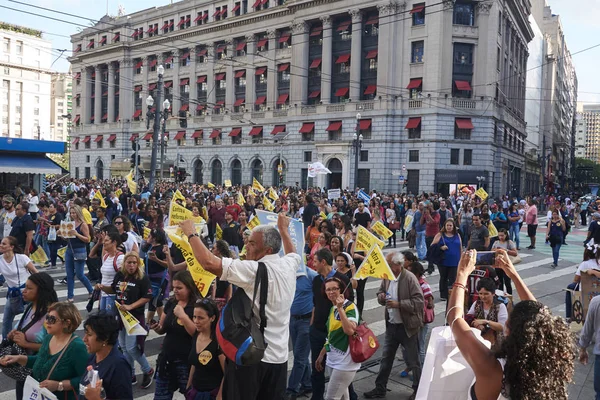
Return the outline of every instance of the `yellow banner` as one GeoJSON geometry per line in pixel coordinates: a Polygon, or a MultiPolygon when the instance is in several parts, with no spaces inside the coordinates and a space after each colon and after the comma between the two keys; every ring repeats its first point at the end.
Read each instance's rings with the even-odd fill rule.
{"type": "Polygon", "coordinates": [[[272,212],[274,210],[274,206],[273,205],[268,199],[265,195],[262,202],[265,208],[265,210],[272,212]]]}
{"type": "Polygon", "coordinates": [[[231,181],[232,180],[225,180],[224,182],[224,186],[227,188],[231,187],[232,186],[231,181]]]}
{"type": "Polygon", "coordinates": [[[404,228],[407,230],[411,225],[413,221],[413,216],[411,215],[406,215],[405,218],[404,228]]]}
{"type": "Polygon", "coordinates": [[[213,281],[216,277],[215,275],[205,270],[201,265],[194,255],[191,246],[187,240],[187,238],[168,232],[169,237],[182,253],[183,256],[187,264],[189,270],[193,278],[195,283],[203,297],[206,297],[213,281]]]}
{"type": "Polygon", "coordinates": [[[67,251],[67,246],[60,248],[57,251],[57,255],[64,260],[65,259],[66,249],[67,251]]]}
{"type": "Polygon", "coordinates": [[[325,211],[324,213],[323,211],[319,214],[322,219],[325,220],[327,219],[327,214],[326,216],[325,211]]]}
{"type": "Polygon", "coordinates": [[[253,181],[252,188],[262,193],[266,190],[265,189],[261,184],[256,178],[253,178],[253,181]]]}
{"type": "Polygon", "coordinates": [[[125,328],[127,335],[132,336],[136,336],[141,335],[146,336],[147,332],[140,324],[138,320],[129,312],[121,308],[119,303],[115,300],[115,305],[119,311],[119,314],[125,328]]]}
{"type": "Polygon", "coordinates": [[[498,232],[494,224],[490,221],[488,225],[489,236],[490,238],[499,236],[498,235],[498,232]]]}
{"type": "Polygon", "coordinates": [[[221,226],[218,224],[216,224],[216,227],[215,236],[217,240],[221,240],[223,235],[223,232],[221,226]]]}
{"type": "Polygon", "coordinates": [[[238,193],[237,200],[237,204],[243,207],[245,203],[245,200],[243,195],[241,194],[243,193],[238,193]]]}
{"type": "Polygon", "coordinates": [[[169,225],[171,226],[178,225],[182,222],[189,219],[193,219],[193,213],[184,207],[179,205],[173,200],[170,205],[169,216],[169,225]]]}
{"type": "Polygon", "coordinates": [[[260,221],[258,217],[255,214],[249,222],[248,221],[247,228],[251,230],[260,225],[260,221]]]}
{"type": "Polygon", "coordinates": [[[147,240],[150,234],[151,230],[150,228],[144,227],[143,230],[143,236],[142,236],[144,240],[147,240]]]}
{"type": "Polygon", "coordinates": [[[121,189],[117,189],[115,192],[115,195],[118,197],[120,197],[122,194],[123,193],[121,189]]]}
{"type": "Polygon", "coordinates": [[[126,177],[127,184],[129,189],[132,194],[137,194],[137,184],[134,180],[134,174],[133,169],[126,177]]]}
{"type": "Polygon", "coordinates": [[[286,188],[282,194],[284,197],[287,197],[289,193],[289,188],[286,188]]]}
{"type": "Polygon", "coordinates": [[[215,188],[215,185],[210,182],[207,183],[208,188],[215,188]]]}
{"type": "Polygon", "coordinates": [[[482,201],[485,201],[488,197],[489,196],[487,192],[482,188],[479,188],[475,193],[475,195],[479,197],[482,201]]]}
{"type": "Polygon", "coordinates": [[[99,200],[101,208],[107,208],[107,206],[103,197],[100,190],[98,189],[95,193],[93,198],[99,200]]]}
{"type": "Polygon", "coordinates": [[[186,201],[186,199],[185,198],[179,190],[178,188],[173,195],[172,201],[173,200],[179,200],[183,202],[184,205],[186,201]]]}
{"type": "Polygon", "coordinates": [[[268,196],[271,200],[275,201],[280,198],[279,197],[276,191],[271,187],[268,192],[268,196]]]}
{"type": "Polygon", "coordinates": [[[387,240],[388,239],[393,235],[392,231],[387,228],[381,221],[377,221],[376,223],[371,226],[371,228],[373,231],[387,240]]]}
{"type": "Polygon", "coordinates": [[[38,246],[37,250],[35,252],[31,253],[29,258],[30,258],[33,263],[37,264],[42,265],[48,262],[48,258],[45,252],[41,246],[38,246]]]}
{"type": "Polygon", "coordinates": [[[378,244],[382,249],[385,245],[384,242],[376,237],[370,232],[365,228],[359,224],[358,228],[355,251],[368,251],[374,246],[372,245],[378,244]]]}
{"type": "Polygon", "coordinates": [[[355,274],[353,279],[365,279],[369,277],[391,280],[397,280],[386,260],[380,247],[374,244],[369,251],[363,262],[355,274]]]}

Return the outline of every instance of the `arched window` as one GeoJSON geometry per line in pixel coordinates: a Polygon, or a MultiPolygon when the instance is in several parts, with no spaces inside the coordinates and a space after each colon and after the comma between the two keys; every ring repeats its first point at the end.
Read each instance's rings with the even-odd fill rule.
{"type": "Polygon", "coordinates": [[[97,180],[102,180],[105,178],[103,177],[104,171],[104,165],[102,160],[98,160],[96,164],[96,176],[97,180]]]}
{"type": "Polygon", "coordinates": [[[327,167],[332,173],[327,175],[327,187],[330,189],[341,188],[342,184],[342,164],[340,160],[335,157],[328,162],[327,167]]]}
{"type": "Polygon", "coordinates": [[[220,160],[216,159],[215,159],[212,164],[212,169],[211,182],[216,185],[221,185],[222,183],[222,164],[220,160]]]}
{"type": "Polygon", "coordinates": [[[241,185],[242,183],[242,165],[240,161],[241,160],[236,159],[232,161],[231,166],[231,177],[232,185],[241,185]]]}
{"type": "Polygon", "coordinates": [[[263,165],[261,160],[257,159],[252,162],[252,168],[251,166],[252,172],[252,179],[256,178],[259,182],[263,183],[263,165]]]}
{"type": "Polygon", "coordinates": [[[203,182],[203,164],[201,160],[196,160],[194,164],[193,173],[194,178],[194,183],[198,184],[202,184],[203,182]]]}

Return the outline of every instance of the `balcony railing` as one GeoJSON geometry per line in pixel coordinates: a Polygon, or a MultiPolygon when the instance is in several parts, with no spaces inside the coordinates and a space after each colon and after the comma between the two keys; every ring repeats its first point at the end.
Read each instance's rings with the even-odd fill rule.
{"type": "Polygon", "coordinates": [[[469,109],[476,109],[476,102],[475,100],[463,99],[459,99],[453,98],[452,101],[452,107],[454,108],[469,109]]]}
{"type": "Polygon", "coordinates": [[[409,100],[408,104],[408,108],[411,109],[417,108],[421,108],[423,104],[422,100],[409,100]]]}
{"type": "Polygon", "coordinates": [[[341,112],[345,111],[345,104],[340,104],[338,105],[328,105],[326,108],[326,112],[341,112]]]}

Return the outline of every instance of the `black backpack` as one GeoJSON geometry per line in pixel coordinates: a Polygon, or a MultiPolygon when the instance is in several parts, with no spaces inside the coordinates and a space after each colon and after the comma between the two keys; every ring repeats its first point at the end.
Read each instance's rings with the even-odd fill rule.
{"type": "Polygon", "coordinates": [[[227,358],[241,366],[256,365],[262,360],[267,344],[264,339],[264,330],[268,324],[265,311],[268,289],[268,276],[267,269],[263,262],[259,262],[254,287],[254,295],[252,299],[239,287],[232,297],[222,310],[216,332],[219,345],[227,358]],[[259,310],[260,324],[255,320],[254,305],[260,285],[259,310]]]}

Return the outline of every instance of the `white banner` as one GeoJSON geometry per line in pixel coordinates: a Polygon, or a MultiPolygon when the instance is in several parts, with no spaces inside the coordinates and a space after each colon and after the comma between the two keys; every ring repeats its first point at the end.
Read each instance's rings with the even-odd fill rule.
{"type": "Polygon", "coordinates": [[[46,388],[40,388],[39,382],[30,376],[28,376],[24,384],[23,393],[23,399],[49,400],[57,400],[56,396],[46,388]]]}

